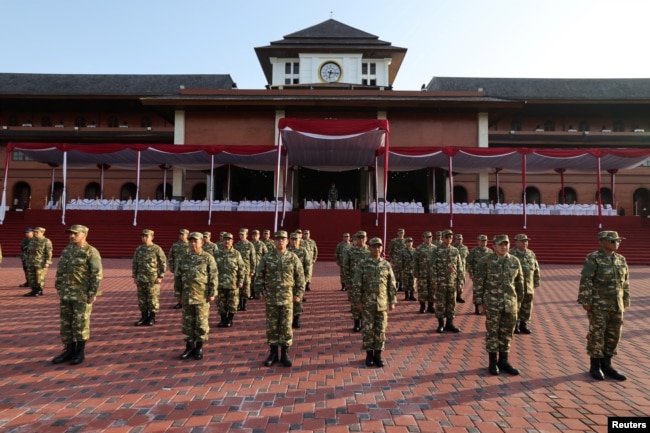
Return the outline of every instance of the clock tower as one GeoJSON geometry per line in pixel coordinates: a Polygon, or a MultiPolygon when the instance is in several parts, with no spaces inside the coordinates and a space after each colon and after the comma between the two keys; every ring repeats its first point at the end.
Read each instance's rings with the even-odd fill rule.
{"type": "Polygon", "coordinates": [[[272,42],[267,46],[255,48],[269,87],[276,88],[331,87],[378,88],[391,88],[406,53],[406,48],[395,47],[389,42],[379,40],[377,36],[362,31],[332,19],[285,36],[282,40],[272,42]]]}

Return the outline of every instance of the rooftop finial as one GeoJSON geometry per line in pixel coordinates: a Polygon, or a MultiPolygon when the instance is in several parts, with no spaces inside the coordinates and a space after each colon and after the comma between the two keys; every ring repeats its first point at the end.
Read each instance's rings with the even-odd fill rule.
{"type": "Polygon", "coordinates": [[[334,18],[333,17],[333,11],[330,11],[330,19],[334,18]]]}

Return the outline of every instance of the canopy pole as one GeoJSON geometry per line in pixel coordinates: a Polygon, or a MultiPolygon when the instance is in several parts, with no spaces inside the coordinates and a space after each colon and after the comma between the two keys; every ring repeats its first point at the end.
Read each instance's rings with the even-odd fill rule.
{"type": "Polygon", "coordinates": [[[62,204],[62,224],[65,225],[65,219],[67,200],[67,150],[63,152],[63,191],[61,200],[62,204]]]}
{"type": "Polygon", "coordinates": [[[139,200],[140,182],[141,157],[141,151],[138,151],[137,156],[136,182],[136,192],[134,210],[134,215],[133,226],[137,226],[137,217],[139,200]]]}
{"type": "Polygon", "coordinates": [[[387,197],[388,173],[389,155],[389,144],[388,131],[386,131],[386,136],[384,154],[384,182],[383,187],[385,203],[384,207],[383,222],[383,244],[387,246],[387,205],[386,201],[387,197]]]}
{"type": "MultiPolygon", "coordinates": [[[[284,169],[284,178],[282,209],[282,217],[280,226],[284,228],[284,222],[286,215],[286,209],[285,205],[286,201],[287,191],[288,169],[289,171],[288,162],[288,158],[285,157],[284,162],[285,160],[284,169]]],[[[277,197],[276,200],[276,206],[278,205],[277,201],[277,197]]]]}
{"type": "Polygon", "coordinates": [[[523,229],[527,229],[527,217],[526,200],[527,202],[526,193],[526,154],[522,152],[522,187],[523,193],[522,197],[523,217],[524,220],[523,229]]]}
{"type": "Polygon", "coordinates": [[[602,201],[601,194],[601,158],[599,155],[597,158],[597,194],[598,200],[597,198],[598,214],[598,225],[599,229],[602,229],[602,218],[601,205],[602,201]]]}
{"type": "MultiPolygon", "coordinates": [[[[56,166],[52,164],[51,183],[50,200],[54,206],[54,190],[55,174],[55,170],[56,166]]],[[[47,202],[46,205],[47,207],[47,202]]]]}
{"type": "Polygon", "coordinates": [[[280,176],[281,154],[281,149],[282,145],[281,134],[278,134],[277,153],[277,158],[275,174],[274,178],[275,184],[275,199],[276,197],[275,203],[274,228],[274,232],[278,230],[278,214],[279,210],[278,201],[280,181],[280,176]]]}
{"type": "Polygon", "coordinates": [[[500,174],[499,174],[502,169],[500,168],[495,168],[495,176],[496,190],[497,200],[497,204],[500,204],[500,174]]]}
{"type": "Polygon", "coordinates": [[[453,205],[454,201],[453,188],[453,177],[452,168],[453,170],[452,156],[450,153],[448,156],[448,179],[450,194],[450,198],[449,202],[450,206],[449,209],[450,209],[449,213],[450,221],[450,228],[453,228],[453,205]]]}
{"type": "Polygon", "coordinates": [[[227,180],[226,197],[226,201],[230,202],[231,192],[231,164],[228,164],[227,167],[227,180]]]}
{"type": "Polygon", "coordinates": [[[0,215],[0,224],[3,224],[6,215],[6,190],[8,178],[8,174],[9,164],[10,158],[14,150],[12,149],[6,153],[5,164],[4,180],[3,184],[1,204],[0,215]]]}
{"type": "MultiPolygon", "coordinates": [[[[377,158],[375,158],[374,165],[374,176],[375,202],[376,206],[375,207],[375,215],[376,219],[375,224],[377,227],[379,223],[379,209],[378,186],[378,169],[377,158]]],[[[386,197],[384,197],[384,210],[386,207],[386,197]]]]}
{"type": "Polygon", "coordinates": [[[214,187],[213,182],[214,182],[213,178],[214,168],[214,156],[212,153],[211,158],[211,160],[209,180],[210,184],[209,189],[208,218],[208,226],[211,226],[212,206],[214,195],[214,187]]]}

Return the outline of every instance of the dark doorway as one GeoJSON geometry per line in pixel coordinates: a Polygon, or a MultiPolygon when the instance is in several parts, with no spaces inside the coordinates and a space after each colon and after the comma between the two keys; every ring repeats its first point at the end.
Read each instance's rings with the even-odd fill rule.
{"type": "Polygon", "coordinates": [[[495,186],[491,186],[490,188],[489,186],[489,200],[491,204],[501,203],[505,203],[505,198],[503,189],[499,187],[499,194],[497,198],[496,188],[495,186]]]}
{"type": "MultiPolygon", "coordinates": [[[[541,202],[541,195],[539,191],[536,187],[527,187],[525,191],[526,191],[526,199],[525,201],[528,205],[528,203],[535,204],[540,204],[541,202]]],[[[523,199],[522,202],[523,204],[523,199]]]]}
{"type": "Polygon", "coordinates": [[[168,199],[170,198],[172,193],[173,187],[172,185],[168,183],[164,184],[161,183],[156,189],[156,199],[159,200],[163,200],[168,199]]]}
{"type": "MultiPolygon", "coordinates": [[[[611,189],[606,187],[604,187],[600,189],[601,195],[601,204],[605,205],[608,204],[612,206],[614,205],[613,200],[613,195],[611,189]]],[[[595,202],[598,202],[598,195],[596,192],[594,199],[595,202]]]]}
{"type": "Polygon", "coordinates": [[[13,190],[14,196],[12,208],[15,210],[20,209],[26,209],[30,206],[31,196],[31,188],[29,184],[25,182],[19,182],[15,184],[13,190]]]}
{"type": "Polygon", "coordinates": [[[635,215],[639,215],[643,217],[647,217],[650,213],[650,191],[645,188],[640,188],[635,190],[633,196],[633,200],[635,215]]]}
{"type": "MultiPolygon", "coordinates": [[[[230,200],[236,201],[240,201],[245,198],[249,200],[263,200],[266,198],[271,201],[274,197],[274,171],[253,170],[231,166],[230,173],[230,200]]],[[[223,199],[227,193],[227,176],[228,172],[227,167],[221,167],[215,171],[214,183],[215,181],[215,195],[214,199],[223,199]]]]}
{"type": "MultiPolygon", "coordinates": [[[[298,196],[300,203],[300,207],[294,204],[294,208],[303,207],[304,200],[310,200],[327,201],[328,192],[334,183],[339,192],[339,200],[356,202],[360,197],[360,176],[361,170],[354,170],[337,172],[319,171],[301,167],[294,171],[294,176],[298,177],[297,188],[299,189],[298,196]]],[[[390,194],[390,183],[389,185],[389,196],[390,194]]]]}
{"type": "Polygon", "coordinates": [[[137,187],[134,183],[128,182],[123,185],[120,190],[120,200],[135,200],[136,197],[137,187]]]}
{"type": "Polygon", "coordinates": [[[558,203],[563,204],[568,204],[577,203],[578,198],[577,193],[573,188],[569,187],[565,187],[564,190],[564,198],[561,189],[558,193],[558,203]]]}
{"type": "Polygon", "coordinates": [[[426,207],[429,201],[428,197],[431,183],[427,175],[428,169],[420,169],[420,170],[393,172],[389,172],[388,191],[388,197],[389,201],[406,202],[420,202],[426,207]]]}
{"type": "Polygon", "coordinates": [[[468,197],[467,190],[462,186],[454,186],[453,189],[453,197],[454,203],[467,203],[468,199],[468,197]]]}
{"type": "Polygon", "coordinates": [[[99,183],[95,182],[91,182],[86,185],[84,193],[84,198],[93,200],[100,197],[101,193],[101,187],[99,183]]]}

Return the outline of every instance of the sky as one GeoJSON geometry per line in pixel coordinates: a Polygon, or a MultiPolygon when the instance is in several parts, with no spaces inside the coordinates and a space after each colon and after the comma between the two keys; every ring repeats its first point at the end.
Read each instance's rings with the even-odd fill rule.
{"type": "Polygon", "coordinates": [[[371,0],[228,0],[60,0],[0,0],[1,26],[0,73],[123,74],[230,74],[240,89],[261,89],[267,84],[254,49],[332,18],[408,50],[393,86],[395,90],[418,90],[434,77],[567,78],[650,78],[647,50],[647,31],[650,2],[643,0],[371,0]]]}

